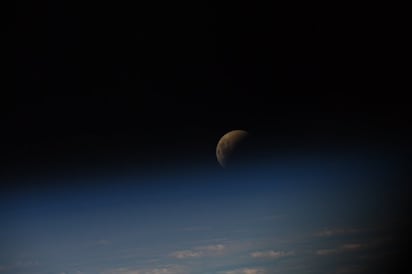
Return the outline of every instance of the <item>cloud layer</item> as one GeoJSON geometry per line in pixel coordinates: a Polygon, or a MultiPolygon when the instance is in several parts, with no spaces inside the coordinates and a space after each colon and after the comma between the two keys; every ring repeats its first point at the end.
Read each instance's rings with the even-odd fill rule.
{"type": "Polygon", "coordinates": [[[341,246],[335,248],[327,249],[320,249],[315,252],[317,256],[318,255],[330,255],[339,253],[343,252],[352,251],[356,251],[364,248],[367,247],[365,244],[353,243],[347,243],[349,244],[344,244],[341,246]]]}
{"type": "Polygon", "coordinates": [[[295,253],[291,251],[279,251],[269,250],[267,251],[258,251],[250,253],[250,256],[253,258],[261,258],[272,259],[276,259],[284,257],[293,255],[295,253]]]}
{"type": "Polygon", "coordinates": [[[212,245],[196,247],[192,249],[186,250],[182,250],[176,251],[170,254],[171,257],[178,259],[195,258],[207,256],[212,256],[221,254],[224,251],[225,247],[223,244],[218,244],[216,245],[212,245]]]}

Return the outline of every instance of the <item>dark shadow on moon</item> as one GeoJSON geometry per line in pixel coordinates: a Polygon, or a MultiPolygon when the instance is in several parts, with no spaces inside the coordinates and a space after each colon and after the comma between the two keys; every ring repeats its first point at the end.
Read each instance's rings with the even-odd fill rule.
{"type": "Polygon", "coordinates": [[[242,166],[255,164],[261,161],[264,161],[267,150],[265,151],[263,146],[260,143],[258,138],[249,133],[247,137],[238,144],[237,144],[235,149],[227,156],[225,167],[227,169],[233,169],[242,168],[242,166]]]}

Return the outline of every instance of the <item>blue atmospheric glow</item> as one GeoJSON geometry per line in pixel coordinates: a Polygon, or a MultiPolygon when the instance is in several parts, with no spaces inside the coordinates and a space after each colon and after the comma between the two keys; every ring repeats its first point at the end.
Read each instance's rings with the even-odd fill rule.
{"type": "Polygon", "coordinates": [[[71,185],[66,183],[60,187],[58,181],[48,188],[15,191],[3,199],[1,217],[4,222],[0,230],[0,239],[3,244],[0,255],[0,273],[150,273],[268,273],[275,268],[286,273],[326,273],[347,267],[347,262],[359,257],[362,252],[371,252],[371,248],[379,248],[378,235],[385,232],[380,225],[382,209],[387,208],[385,189],[386,180],[394,171],[392,164],[383,162],[351,159],[318,159],[312,158],[282,163],[275,161],[261,165],[231,171],[198,169],[186,174],[183,169],[164,176],[141,176],[130,174],[102,179],[102,184],[77,181],[71,185]],[[332,267],[330,261],[336,262],[332,267]]]}

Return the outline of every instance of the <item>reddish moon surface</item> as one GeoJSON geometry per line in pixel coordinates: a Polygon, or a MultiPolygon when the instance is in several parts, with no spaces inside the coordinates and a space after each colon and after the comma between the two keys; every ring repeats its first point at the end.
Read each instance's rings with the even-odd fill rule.
{"type": "Polygon", "coordinates": [[[226,167],[230,158],[230,157],[242,141],[247,137],[248,133],[247,131],[241,130],[233,130],[229,132],[222,136],[218,142],[216,149],[216,154],[217,160],[220,164],[222,167],[226,167]]]}

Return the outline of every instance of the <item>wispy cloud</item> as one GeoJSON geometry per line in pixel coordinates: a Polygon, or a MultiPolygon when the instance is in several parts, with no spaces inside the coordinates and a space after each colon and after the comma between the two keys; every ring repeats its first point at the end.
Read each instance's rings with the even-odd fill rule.
{"type": "Polygon", "coordinates": [[[320,237],[330,237],[340,235],[352,234],[357,233],[361,231],[361,229],[353,228],[326,228],[326,229],[319,231],[316,234],[315,232],[315,236],[320,237]]]}
{"type": "Polygon", "coordinates": [[[240,268],[242,269],[238,269],[226,271],[220,272],[220,274],[265,274],[267,273],[264,269],[260,268],[240,268]]]}
{"type": "Polygon", "coordinates": [[[279,251],[269,250],[267,251],[258,251],[250,253],[250,256],[254,258],[261,258],[272,259],[276,259],[288,256],[294,255],[294,252],[290,251],[279,251]]]}
{"type": "Polygon", "coordinates": [[[199,250],[215,252],[223,251],[225,248],[226,247],[222,244],[216,244],[218,245],[213,245],[203,246],[197,247],[197,250],[199,250]]]}
{"type": "Polygon", "coordinates": [[[170,256],[179,259],[192,258],[199,257],[203,255],[203,252],[199,251],[187,250],[180,250],[182,251],[177,251],[170,254],[170,256]]]}
{"type": "Polygon", "coordinates": [[[352,251],[356,251],[367,247],[367,245],[366,244],[354,243],[347,243],[349,244],[344,244],[338,247],[330,249],[320,249],[315,252],[318,255],[330,255],[339,253],[343,252],[352,251]]]}
{"type": "Polygon", "coordinates": [[[195,247],[195,248],[187,250],[182,250],[176,251],[170,254],[170,256],[175,258],[178,259],[195,258],[200,257],[217,255],[221,254],[225,249],[225,245],[221,244],[216,244],[218,245],[211,245],[195,247]]]}

